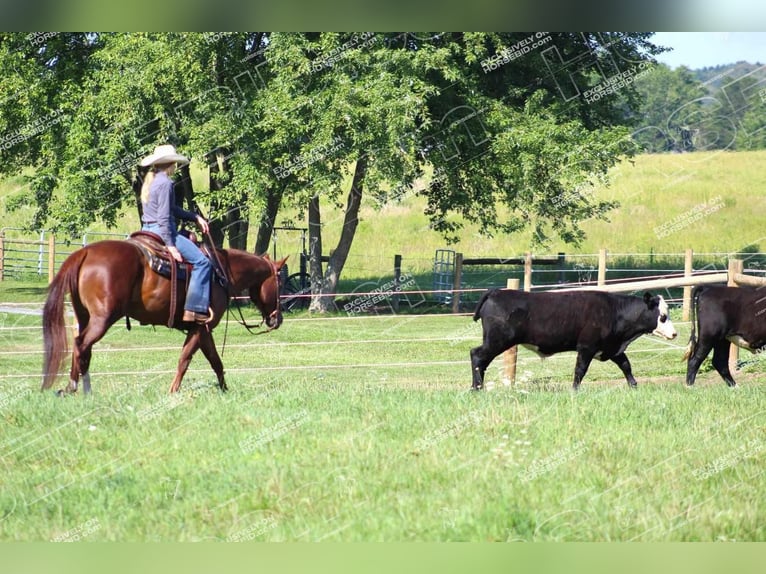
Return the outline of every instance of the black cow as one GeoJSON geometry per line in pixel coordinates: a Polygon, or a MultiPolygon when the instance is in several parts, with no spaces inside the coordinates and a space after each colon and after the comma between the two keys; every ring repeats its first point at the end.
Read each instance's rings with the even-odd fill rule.
{"type": "Polygon", "coordinates": [[[529,293],[521,291],[492,289],[483,295],[474,314],[474,320],[482,320],[483,344],[471,350],[474,390],[482,389],[485,370],[493,359],[505,350],[519,344],[545,357],[564,351],[578,351],[573,386],[578,388],[593,358],[603,361],[611,360],[619,366],[631,388],[637,385],[624,349],[642,334],[652,333],[671,339],[678,336],[668,314],[668,306],[662,297],[646,293],[643,298],[595,291],[529,293]]]}
{"type": "Polygon", "coordinates": [[[731,287],[715,285],[695,287],[692,292],[691,321],[691,334],[685,357],[687,361],[686,385],[693,385],[700,366],[712,349],[713,353],[713,366],[730,388],[736,386],[729,369],[730,342],[755,353],[763,350],[766,340],[766,290],[750,287],[731,287]]]}

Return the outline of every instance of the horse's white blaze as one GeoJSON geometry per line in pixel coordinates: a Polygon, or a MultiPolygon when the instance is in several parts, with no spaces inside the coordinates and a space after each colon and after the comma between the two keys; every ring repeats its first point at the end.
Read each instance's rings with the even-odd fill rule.
{"type": "Polygon", "coordinates": [[[653,333],[653,334],[661,336],[667,339],[672,339],[676,337],[677,333],[673,324],[669,316],[669,309],[667,304],[662,296],[659,296],[659,305],[658,309],[659,311],[657,325],[653,333]],[[662,316],[666,317],[666,319],[663,323],[662,316]]]}

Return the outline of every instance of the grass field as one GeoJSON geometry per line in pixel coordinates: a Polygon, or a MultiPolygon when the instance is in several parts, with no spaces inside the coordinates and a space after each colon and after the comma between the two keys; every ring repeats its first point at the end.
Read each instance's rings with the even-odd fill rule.
{"type": "MultiPolygon", "coordinates": [[[[676,322],[680,338],[670,343],[646,336],[627,349],[640,388],[630,391],[615,364],[593,363],[579,393],[570,391],[575,356],[570,352],[543,361],[521,348],[516,384],[505,382],[500,357],[487,370],[487,392],[470,393],[469,349],[480,342],[480,326],[464,315],[397,315],[363,317],[290,315],[278,331],[256,338],[234,323],[215,332],[231,391],[222,395],[203,356],[196,356],[178,396],[167,395],[184,336],[166,329],[117,324],[93,350],[93,395],[59,399],[39,391],[42,346],[39,311],[45,296],[44,282],[0,282],[0,539],[4,541],[521,541],[754,541],[766,539],[766,488],[764,478],[766,411],[766,364],[760,355],[742,367],[737,389],[728,389],[706,361],[695,388],[685,388],[683,356],[689,325],[676,322]]],[[[578,252],[595,253],[600,246],[632,257],[639,265],[690,246],[700,253],[766,250],[761,231],[765,199],[759,193],[766,152],[642,156],[615,169],[612,185],[595,193],[623,201],[608,223],[587,223],[588,239],[578,252]],[[692,222],[695,207],[720,196],[719,208],[692,222]],[[659,240],[654,228],[679,220],[682,227],[659,240]]],[[[412,197],[378,211],[365,205],[341,290],[390,276],[394,253],[404,255],[403,272],[414,273],[418,288],[429,289],[433,250],[446,245],[427,225],[420,198],[412,197]]],[[[522,254],[528,247],[525,236],[488,239],[469,226],[455,249],[471,256],[506,256],[522,254]]],[[[0,213],[7,227],[19,223],[4,208],[20,186],[18,181],[0,184],[0,213]]],[[[332,247],[338,212],[322,209],[327,227],[325,246],[332,247]]],[[[297,235],[280,237],[285,251],[297,250],[297,235]]],[[[554,243],[546,253],[575,250],[554,243]]],[[[126,212],[125,231],[137,226],[126,212]]]]}
{"type": "Polygon", "coordinates": [[[183,335],[162,328],[116,325],[94,349],[92,396],[60,399],[38,391],[42,348],[38,316],[17,313],[21,309],[39,309],[39,289],[21,286],[18,293],[0,290],[0,301],[25,300],[11,312],[0,310],[0,450],[0,540],[175,541],[467,541],[764,540],[766,536],[764,477],[766,399],[763,362],[755,361],[739,374],[740,387],[729,390],[707,366],[694,389],[684,387],[682,355],[689,325],[679,324],[679,339],[671,343],[644,336],[628,349],[640,387],[630,391],[615,365],[594,363],[579,392],[570,391],[574,354],[562,354],[543,362],[521,349],[518,383],[504,385],[500,358],[488,369],[488,392],[471,393],[468,350],[479,342],[480,326],[466,316],[288,317],[280,330],[255,338],[235,323],[215,331],[231,391],[222,395],[204,358],[196,356],[179,395],[167,396],[183,335]]]}

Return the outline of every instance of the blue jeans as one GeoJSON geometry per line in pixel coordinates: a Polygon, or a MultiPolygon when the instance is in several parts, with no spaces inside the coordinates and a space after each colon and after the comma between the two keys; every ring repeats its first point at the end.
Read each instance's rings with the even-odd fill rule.
{"type": "MultiPolygon", "coordinates": [[[[209,306],[210,284],[211,265],[209,260],[194,243],[182,235],[175,235],[176,247],[184,259],[193,265],[184,307],[187,310],[207,314],[209,306]]],[[[150,232],[158,233],[159,227],[153,224],[144,224],[143,229],[150,232]]]]}

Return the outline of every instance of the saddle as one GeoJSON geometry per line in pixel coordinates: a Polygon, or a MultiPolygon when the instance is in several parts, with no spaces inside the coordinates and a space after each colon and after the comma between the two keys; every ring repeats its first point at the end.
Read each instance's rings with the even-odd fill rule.
{"type": "Polygon", "coordinates": [[[185,262],[179,265],[175,274],[172,272],[176,262],[170,254],[168,249],[161,237],[154,233],[142,230],[132,233],[128,240],[138,246],[144,255],[150,268],[155,272],[168,279],[172,279],[174,274],[176,280],[186,282],[191,272],[192,265],[185,262]]]}
{"type": "MultiPolygon", "coordinates": [[[[191,274],[192,264],[185,262],[178,264],[174,259],[160,236],[152,232],[141,230],[131,234],[127,241],[131,242],[140,249],[147,261],[149,268],[156,273],[170,280],[176,285],[182,282],[184,286],[184,292],[188,289],[188,285],[191,274]]],[[[211,279],[216,281],[220,285],[226,289],[227,283],[225,272],[219,268],[217,257],[211,257],[210,251],[206,245],[201,245],[200,248],[203,253],[212,263],[211,279]]],[[[168,327],[174,327],[178,286],[171,290],[171,297],[168,327]]]]}

